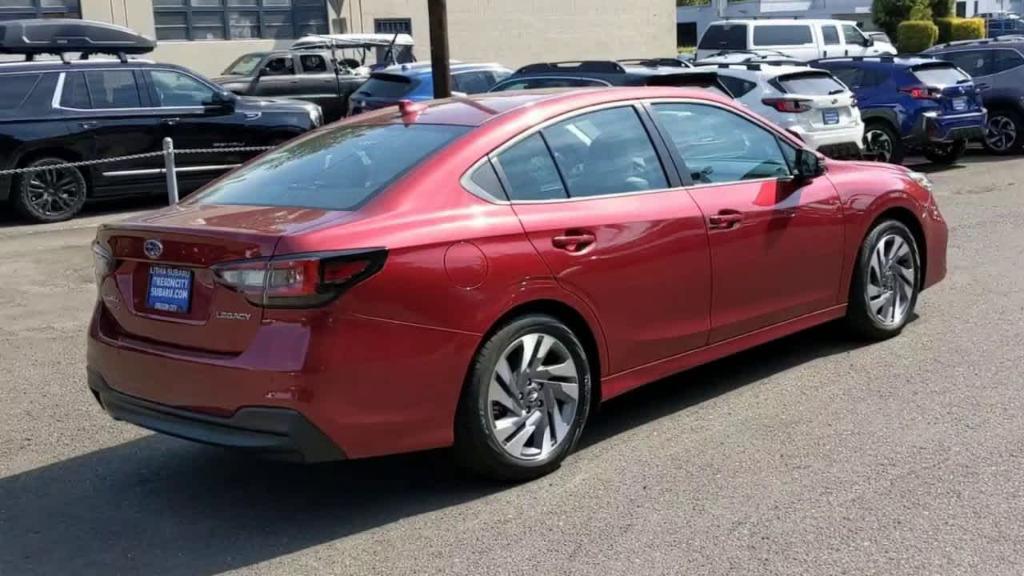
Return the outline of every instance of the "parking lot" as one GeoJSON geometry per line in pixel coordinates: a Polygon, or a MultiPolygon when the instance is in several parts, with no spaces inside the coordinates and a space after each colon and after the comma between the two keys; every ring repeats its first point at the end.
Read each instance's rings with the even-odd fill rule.
{"type": "Polygon", "coordinates": [[[1024,160],[970,154],[962,163],[931,173],[951,234],[949,278],[921,296],[916,318],[899,338],[867,346],[849,341],[837,326],[825,326],[655,384],[613,401],[590,423],[579,450],[557,473],[514,488],[473,480],[454,472],[444,452],[306,467],[256,460],[154,434],[108,419],[86,390],[84,367],[85,330],[95,295],[89,244],[98,223],[153,204],[91,208],[84,217],[59,225],[26,226],[0,221],[0,391],[0,574],[343,574],[856,574],[1019,574],[1024,562],[1024,347],[1024,160]]]}

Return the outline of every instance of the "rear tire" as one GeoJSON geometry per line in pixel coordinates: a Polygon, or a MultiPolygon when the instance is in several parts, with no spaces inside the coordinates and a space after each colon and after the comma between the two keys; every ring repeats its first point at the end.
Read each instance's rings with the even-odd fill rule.
{"type": "Polygon", "coordinates": [[[874,340],[886,339],[899,334],[914,311],[921,284],[921,270],[919,250],[913,235],[905,225],[895,220],[884,220],[876,225],[867,236],[862,245],[852,279],[848,305],[847,320],[853,332],[863,338],[874,340]]]}
{"type": "Polygon", "coordinates": [[[887,122],[877,121],[867,122],[864,134],[864,153],[873,156],[875,160],[895,164],[901,164],[905,155],[905,148],[899,134],[887,122]]]}
{"type": "Polygon", "coordinates": [[[949,144],[937,145],[930,146],[924,150],[924,156],[930,161],[937,164],[950,165],[954,163],[966,153],[967,144],[966,140],[959,140],[949,144]]]}
{"type": "Polygon", "coordinates": [[[1024,146],[1024,123],[1020,114],[1014,110],[1004,109],[997,109],[989,111],[985,135],[983,143],[988,152],[999,155],[1006,155],[1018,153],[1024,146]]]}
{"type": "Polygon", "coordinates": [[[533,479],[554,471],[574,448],[586,422],[591,398],[591,378],[588,359],[585,350],[572,330],[555,318],[544,314],[529,314],[510,321],[489,337],[476,356],[457,412],[455,434],[455,456],[461,465],[480,475],[503,481],[523,481],[533,479]]]}
{"type": "MultiPolygon", "coordinates": [[[[80,212],[85,203],[87,194],[87,184],[85,178],[77,168],[53,168],[55,169],[26,173],[15,178],[12,193],[14,209],[23,218],[40,223],[49,223],[69,220],[80,212]]],[[[54,157],[45,157],[26,163],[23,168],[33,168],[68,164],[65,160],[54,157]]]]}

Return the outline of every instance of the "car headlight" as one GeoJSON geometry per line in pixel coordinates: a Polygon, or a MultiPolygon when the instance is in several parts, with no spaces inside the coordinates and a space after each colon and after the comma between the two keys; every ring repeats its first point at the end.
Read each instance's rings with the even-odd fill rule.
{"type": "Polygon", "coordinates": [[[924,174],[919,172],[911,171],[907,173],[909,177],[922,187],[932,193],[934,186],[931,180],[924,174]]]}
{"type": "Polygon", "coordinates": [[[309,108],[309,116],[311,121],[315,127],[320,127],[323,123],[323,116],[321,108],[318,106],[314,106],[309,108]]]}

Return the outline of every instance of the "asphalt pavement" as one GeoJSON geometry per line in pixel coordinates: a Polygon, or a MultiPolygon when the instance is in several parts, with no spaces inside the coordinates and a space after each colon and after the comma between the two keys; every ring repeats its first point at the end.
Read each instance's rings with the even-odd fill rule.
{"type": "Polygon", "coordinates": [[[948,279],[922,295],[915,318],[901,337],[869,346],[847,339],[838,325],[821,327],[643,388],[607,404],[585,432],[581,448],[556,474],[514,488],[467,478],[452,470],[446,452],[309,466],[262,461],[153,434],[107,418],[87,392],[84,374],[85,329],[95,295],[89,246],[96,224],[148,206],[102,207],[66,225],[29,226],[0,222],[0,575],[131,574],[467,574],[614,575],[683,574],[1020,575],[1024,568],[1024,160],[971,155],[959,166],[932,171],[941,208],[951,226],[948,279]]]}

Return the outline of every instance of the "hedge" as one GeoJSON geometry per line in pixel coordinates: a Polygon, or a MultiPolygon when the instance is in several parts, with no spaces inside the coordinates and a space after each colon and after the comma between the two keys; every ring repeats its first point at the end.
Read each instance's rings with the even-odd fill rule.
{"type": "Polygon", "coordinates": [[[964,40],[968,40],[984,38],[986,34],[986,28],[985,21],[980,18],[974,18],[970,19],[958,19],[952,23],[951,38],[953,41],[964,40]]]}
{"type": "Polygon", "coordinates": [[[939,33],[936,25],[929,21],[906,21],[900,23],[897,28],[897,43],[899,51],[905,53],[920,52],[934,45],[939,33]]]}
{"type": "Polygon", "coordinates": [[[955,22],[960,19],[953,17],[939,17],[934,19],[934,22],[938,29],[938,42],[943,43],[952,41],[952,29],[955,22]]]}

